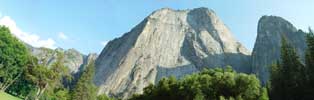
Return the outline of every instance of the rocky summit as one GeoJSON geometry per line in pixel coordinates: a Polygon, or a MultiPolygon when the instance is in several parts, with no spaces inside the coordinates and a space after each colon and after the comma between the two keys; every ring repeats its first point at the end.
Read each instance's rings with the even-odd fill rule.
{"type": "Polygon", "coordinates": [[[251,60],[250,51],[248,50],[232,36],[231,32],[228,28],[213,11],[206,8],[198,8],[190,10],[175,10],[167,8],[163,8],[154,12],[146,18],[139,24],[129,32],[125,33],[122,37],[110,41],[101,53],[96,61],[94,83],[100,88],[98,93],[105,93],[111,96],[126,98],[135,93],[141,93],[143,88],[151,83],[155,83],[163,77],[174,76],[178,78],[190,73],[197,72],[205,68],[222,67],[229,65],[239,72],[251,73],[251,60]]]}
{"type": "Polygon", "coordinates": [[[259,21],[258,25],[257,36],[252,55],[252,71],[259,77],[263,84],[267,84],[266,83],[269,78],[269,69],[271,65],[280,59],[281,41],[283,36],[294,48],[295,48],[302,61],[304,61],[304,52],[306,48],[305,33],[300,30],[297,30],[291,23],[284,19],[280,17],[274,16],[263,16],[259,21]]]}

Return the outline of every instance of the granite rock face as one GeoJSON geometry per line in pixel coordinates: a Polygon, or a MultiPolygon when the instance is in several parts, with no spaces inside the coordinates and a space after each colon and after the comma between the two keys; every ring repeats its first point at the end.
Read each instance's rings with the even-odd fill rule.
{"type": "Polygon", "coordinates": [[[300,30],[297,30],[291,23],[280,17],[274,16],[264,16],[259,20],[258,27],[258,32],[257,37],[253,51],[252,56],[252,71],[259,77],[262,82],[262,84],[265,84],[269,78],[269,67],[275,62],[280,59],[280,53],[281,43],[282,37],[285,37],[288,42],[289,43],[295,48],[301,59],[301,61],[304,61],[304,52],[306,48],[305,33],[300,30]]]}
{"type": "Polygon", "coordinates": [[[84,55],[82,54],[78,51],[74,49],[63,50],[62,48],[58,48],[54,50],[46,48],[30,48],[31,54],[40,59],[47,59],[48,63],[48,65],[52,64],[56,60],[57,56],[57,52],[60,52],[64,54],[64,58],[65,66],[69,68],[70,72],[74,74],[75,73],[79,72],[81,67],[87,64],[89,56],[93,56],[89,58],[96,59],[95,54],[84,55]]]}
{"type": "Polygon", "coordinates": [[[93,53],[92,53],[88,55],[81,54],[80,52],[74,49],[63,50],[62,48],[58,48],[54,50],[46,48],[36,48],[29,45],[26,45],[31,52],[33,56],[37,57],[39,59],[46,59],[46,61],[48,61],[47,65],[49,66],[55,62],[57,57],[57,52],[60,52],[64,54],[64,66],[68,67],[70,72],[69,73],[73,76],[73,80],[70,82],[64,84],[71,87],[72,87],[80,76],[85,68],[85,67],[89,62],[94,61],[96,60],[98,55],[93,53]]]}
{"type": "Polygon", "coordinates": [[[204,68],[223,67],[230,65],[237,71],[251,73],[250,52],[233,37],[230,31],[212,10],[205,8],[198,8],[190,10],[174,10],[167,8],[166,8],[155,11],[129,32],[124,34],[122,37],[110,41],[101,53],[96,61],[96,70],[94,79],[94,83],[100,88],[99,93],[105,93],[111,96],[126,98],[135,93],[141,93],[143,88],[151,83],[155,83],[163,77],[166,77],[172,75],[179,78],[185,75],[200,71],[204,68]]]}

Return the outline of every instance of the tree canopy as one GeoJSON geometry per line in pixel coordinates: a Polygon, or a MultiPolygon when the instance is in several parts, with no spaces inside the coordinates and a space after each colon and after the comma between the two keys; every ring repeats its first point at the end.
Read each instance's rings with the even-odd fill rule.
{"type": "Polygon", "coordinates": [[[8,28],[3,26],[0,26],[0,71],[0,91],[4,91],[11,85],[21,76],[27,62],[27,59],[29,55],[29,53],[23,43],[18,40],[15,36],[13,36],[8,28]]]}
{"type": "Polygon", "coordinates": [[[217,68],[213,69],[206,69],[199,73],[188,75],[183,78],[179,80],[175,79],[174,77],[166,78],[161,79],[156,85],[150,85],[144,89],[144,94],[139,94],[133,95],[129,100],[223,100],[227,99],[234,100],[268,100],[267,92],[266,89],[261,86],[259,81],[255,75],[250,75],[233,71],[231,67],[229,67],[226,69],[217,68]]]}
{"type": "Polygon", "coordinates": [[[96,92],[97,90],[97,89],[93,82],[94,72],[95,72],[94,69],[95,71],[94,65],[94,61],[90,62],[89,63],[85,68],[84,72],[82,74],[73,90],[72,97],[73,100],[95,100],[97,96],[96,92]]]}
{"type": "Polygon", "coordinates": [[[269,90],[270,92],[270,98],[276,100],[312,100],[314,97],[314,73],[313,75],[314,67],[314,35],[311,29],[309,29],[309,33],[306,36],[307,44],[307,48],[305,52],[305,63],[304,63],[300,60],[298,55],[296,52],[295,48],[283,37],[281,45],[281,55],[280,59],[276,63],[271,66],[271,74],[269,90]]]}

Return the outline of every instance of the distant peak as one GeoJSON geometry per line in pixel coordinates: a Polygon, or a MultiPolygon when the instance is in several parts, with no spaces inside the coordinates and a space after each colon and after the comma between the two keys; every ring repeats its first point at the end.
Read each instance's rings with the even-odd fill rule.
{"type": "Polygon", "coordinates": [[[269,31],[279,32],[280,34],[287,33],[296,32],[297,30],[292,23],[291,23],[287,20],[281,17],[277,16],[272,16],[274,15],[269,16],[265,16],[267,15],[263,16],[259,19],[258,26],[258,33],[262,33],[265,34],[267,33],[266,30],[269,31]]]}
{"type": "Polygon", "coordinates": [[[162,8],[155,11],[152,13],[161,12],[169,11],[178,12],[186,12],[195,11],[208,12],[212,12],[214,11],[210,9],[205,7],[202,7],[191,9],[177,10],[172,8],[166,7],[164,8],[162,8]]]}
{"type": "Polygon", "coordinates": [[[195,11],[208,12],[212,12],[214,11],[205,7],[201,7],[199,8],[195,8],[190,11],[195,11]]]}
{"type": "Polygon", "coordinates": [[[73,48],[71,48],[66,51],[71,52],[81,53],[79,51],[73,48]]]}
{"type": "Polygon", "coordinates": [[[277,16],[269,15],[271,16],[265,15],[261,17],[259,21],[260,23],[267,22],[281,22],[288,23],[290,22],[281,17],[277,16]]]}
{"type": "Polygon", "coordinates": [[[166,7],[164,8],[162,8],[156,11],[160,11],[169,10],[174,11],[174,9],[166,7]]]}
{"type": "Polygon", "coordinates": [[[159,9],[153,12],[150,16],[158,15],[163,14],[165,14],[169,12],[176,12],[180,10],[175,10],[171,8],[162,8],[160,9],[159,9]]]}
{"type": "Polygon", "coordinates": [[[154,18],[156,17],[165,16],[177,14],[188,14],[188,13],[192,14],[196,14],[196,16],[199,14],[203,14],[201,15],[208,14],[214,14],[215,16],[215,12],[212,10],[208,8],[204,7],[199,7],[201,8],[187,9],[182,10],[178,10],[171,8],[162,8],[155,11],[151,14],[150,15],[149,17],[154,17],[154,18]]]}

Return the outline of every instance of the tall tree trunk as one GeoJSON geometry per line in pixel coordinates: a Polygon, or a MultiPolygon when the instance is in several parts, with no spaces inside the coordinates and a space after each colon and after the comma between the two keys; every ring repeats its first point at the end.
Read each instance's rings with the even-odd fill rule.
{"type": "Polygon", "coordinates": [[[36,93],[35,100],[38,100],[39,99],[39,95],[41,90],[41,88],[39,88],[36,93]]]}
{"type": "Polygon", "coordinates": [[[41,96],[45,91],[48,86],[48,83],[47,82],[43,88],[41,88],[43,89],[39,88],[36,94],[35,100],[39,100],[39,99],[41,96]]]}

